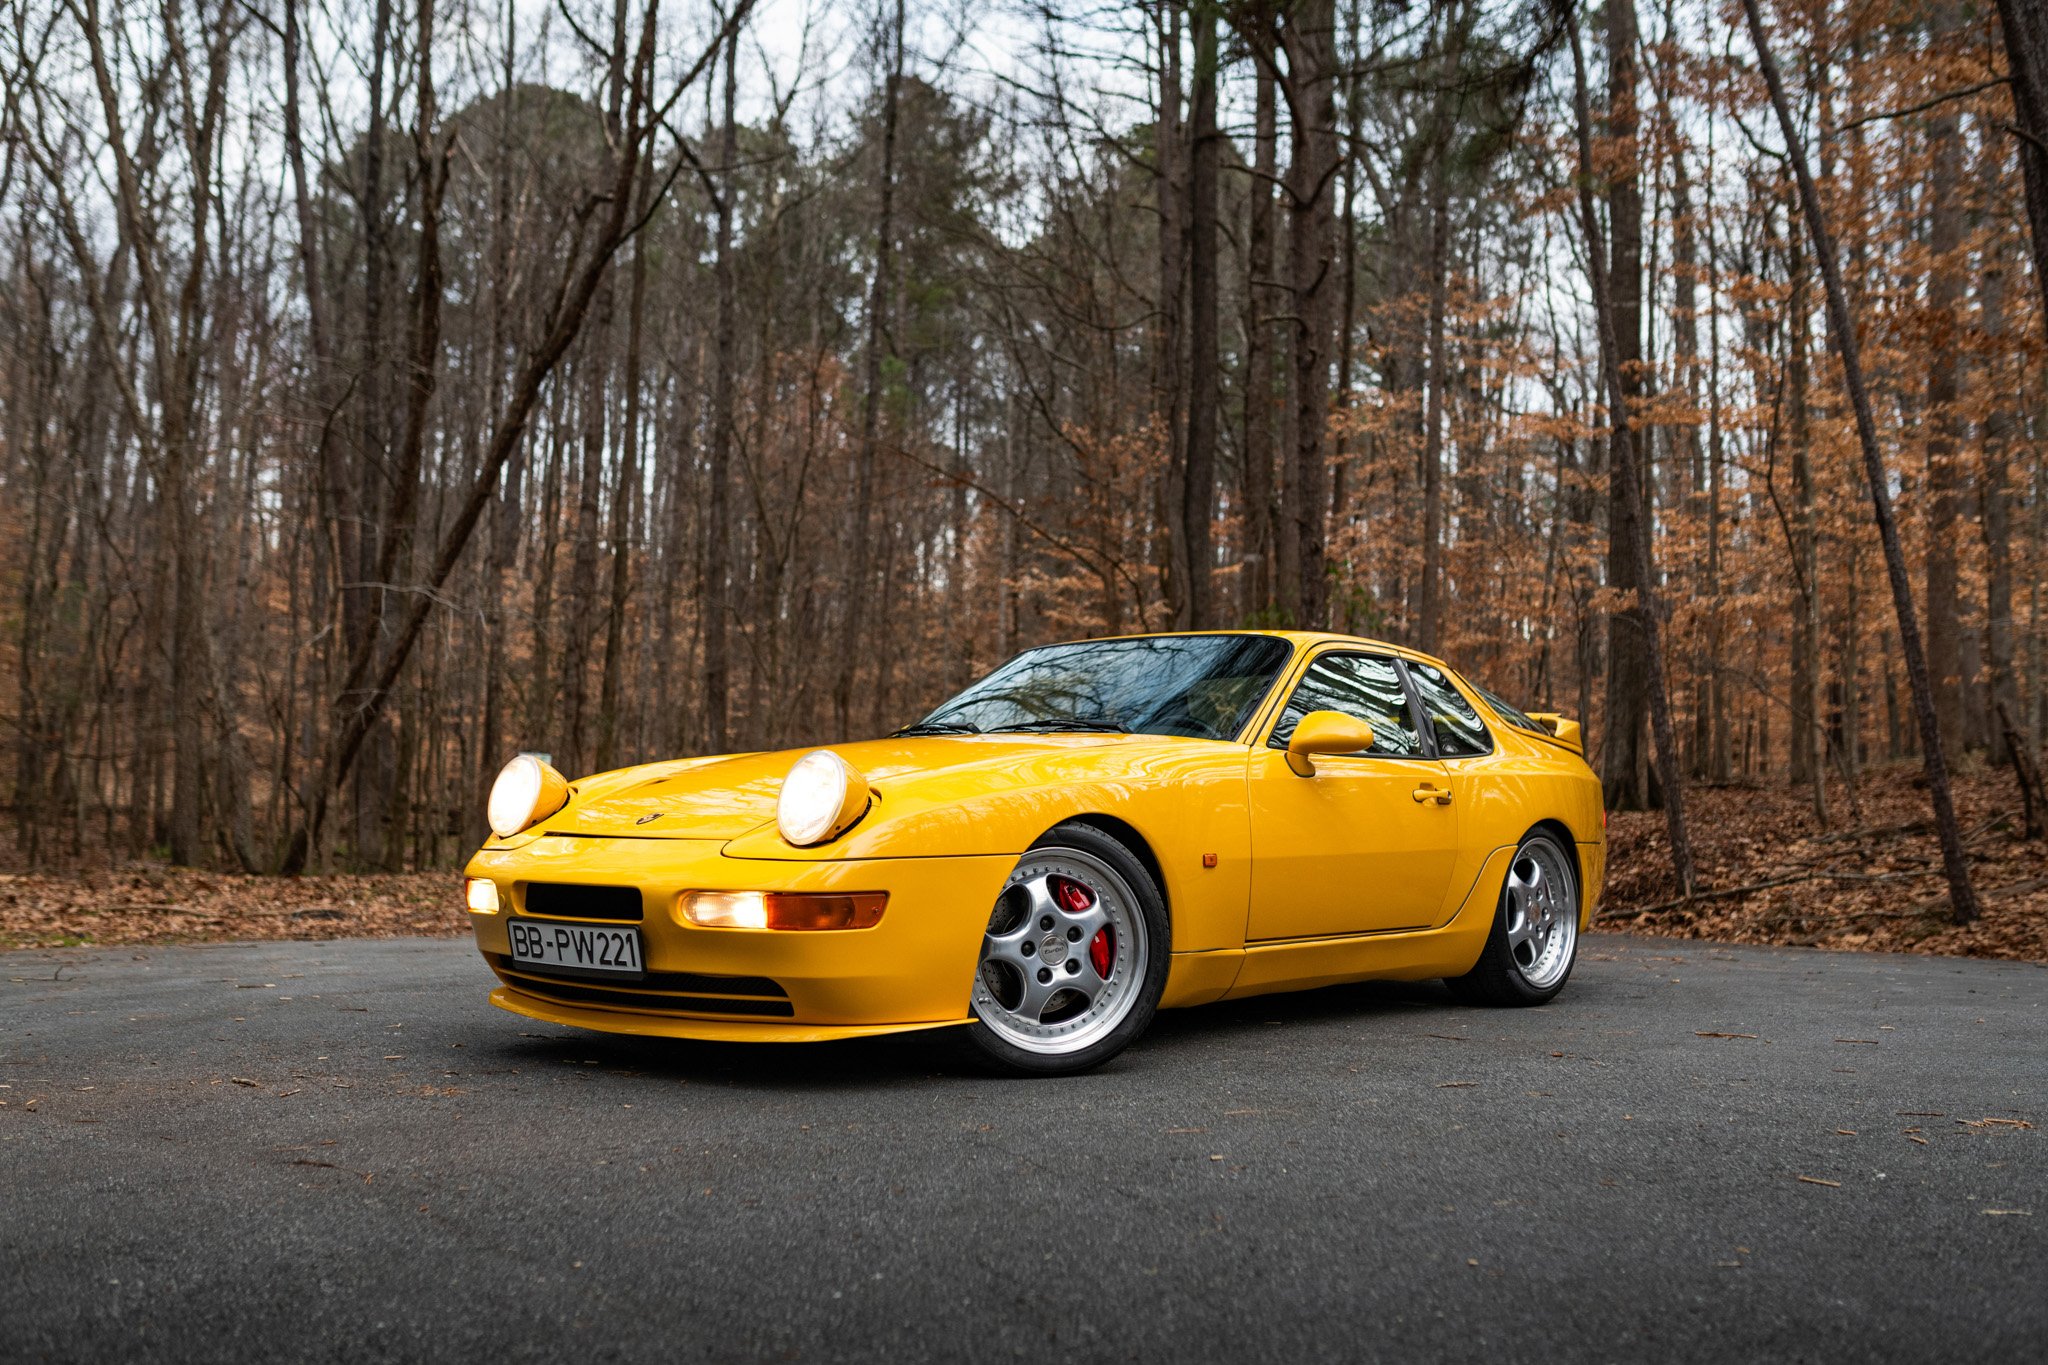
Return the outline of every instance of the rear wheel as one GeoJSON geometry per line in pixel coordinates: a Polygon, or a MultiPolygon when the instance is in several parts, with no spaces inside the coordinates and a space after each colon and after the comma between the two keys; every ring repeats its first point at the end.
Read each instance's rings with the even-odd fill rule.
{"type": "Polygon", "coordinates": [[[1140,860],[1117,839],[1091,826],[1071,823],[1054,828],[1021,857],[993,907],[977,965],[967,1039],[978,1060],[997,1069],[1019,1075],[1066,1075],[1090,1069],[1113,1057],[1147,1028],[1165,987],[1171,945],[1163,896],[1140,860]]]}
{"type": "Polygon", "coordinates": [[[1524,837],[1509,866],[1489,938],[1477,964],[1464,976],[1446,980],[1455,997],[1470,1003],[1505,1006],[1537,1005],[1547,1002],[1561,990],[1575,962],[1580,908],[1575,859],[1554,834],[1537,830],[1524,837]]]}

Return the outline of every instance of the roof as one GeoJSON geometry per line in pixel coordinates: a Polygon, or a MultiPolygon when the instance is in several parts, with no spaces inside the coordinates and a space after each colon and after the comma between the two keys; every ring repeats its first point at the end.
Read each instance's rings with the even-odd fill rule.
{"type": "Polygon", "coordinates": [[[1047,643],[1085,643],[1087,639],[1098,640],[1164,638],[1179,636],[1262,636],[1280,639],[1298,647],[1332,643],[1356,645],[1391,653],[1446,669],[1451,668],[1444,660],[1411,647],[1384,640],[1329,631],[1218,628],[1209,630],[1131,632],[1115,636],[1089,637],[1083,640],[1056,641],[1047,643]]]}

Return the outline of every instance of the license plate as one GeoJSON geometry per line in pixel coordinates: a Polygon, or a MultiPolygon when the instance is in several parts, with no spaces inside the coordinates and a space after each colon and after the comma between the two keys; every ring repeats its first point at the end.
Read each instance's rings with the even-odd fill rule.
{"type": "Polygon", "coordinates": [[[513,962],[557,971],[608,975],[641,976],[644,972],[639,929],[598,927],[541,920],[511,919],[507,924],[513,962]]]}

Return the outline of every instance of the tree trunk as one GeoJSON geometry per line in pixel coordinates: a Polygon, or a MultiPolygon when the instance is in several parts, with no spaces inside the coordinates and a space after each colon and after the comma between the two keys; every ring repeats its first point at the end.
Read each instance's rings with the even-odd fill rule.
{"type": "Polygon", "coordinates": [[[887,317],[892,305],[896,161],[900,91],[903,64],[905,0],[895,0],[893,25],[885,40],[890,45],[890,64],[885,80],[881,157],[877,178],[878,205],[874,273],[869,290],[865,341],[864,402],[848,530],[849,561],[843,639],[834,692],[836,732],[841,741],[851,737],[852,704],[858,661],[872,652],[864,635],[873,556],[870,537],[882,399],[881,367],[887,317]]]}
{"type": "Polygon", "coordinates": [[[2044,331],[2048,331],[2048,6],[2037,0],[1997,0],[2008,63],[2020,162],[2023,174],[2036,286],[2042,295],[2041,319],[2044,331]]]}
{"type": "Polygon", "coordinates": [[[1151,540],[1171,620],[1184,620],[1188,610],[1187,581],[1191,573],[1183,516],[1186,494],[1185,392],[1183,382],[1183,297],[1187,284],[1188,140],[1182,100],[1182,5],[1176,0],[1159,0],[1154,20],[1159,62],[1153,157],[1153,205],[1156,218],[1156,286],[1151,331],[1151,414],[1163,424],[1166,463],[1151,540]]]}
{"type": "Polygon", "coordinates": [[[1449,372],[1446,331],[1449,220],[1448,171],[1440,154],[1430,177],[1430,252],[1428,298],[1428,365],[1422,469],[1423,483],[1423,522],[1421,564],[1417,578],[1416,647],[1433,655],[1440,650],[1440,619],[1442,595],[1443,484],[1445,392],[1449,372]]]}
{"type": "MultiPolygon", "coordinates": [[[[729,33],[724,58],[720,170],[723,177],[717,200],[715,359],[708,468],[709,491],[703,539],[705,562],[703,601],[704,744],[707,753],[721,753],[727,748],[730,677],[728,630],[731,538],[729,492],[737,357],[736,265],[733,259],[733,213],[737,182],[736,104],[738,28],[729,33]]],[[[863,479],[873,459],[872,439],[863,447],[863,479]]],[[[849,640],[847,658],[850,662],[859,646],[849,640]]]]}
{"type": "Polygon", "coordinates": [[[1900,542],[1872,408],[1861,365],[1860,350],[1835,249],[1775,59],[1771,52],[1756,0],[1743,0],[1747,23],[1797,181],[1810,238],[1823,275],[1832,325],[1857,426],[1867,483],[1885,552],[1900,646],[1911,687],[1926,774],[1950,892],[1953,921],[1959,924],[1975,921],[1979,914],[1952,800],[1947,763],[1904,553],[1900,542]]]}
{"type": "MultiPolygon", "coordinates": [[[[1648,462],[1624,468],[1624,461],[1643,454],[1631,430],[1637,401],[1644,395],[1642,331],[1643,266],[1641,174],[1637,147],[1637,21],[1633,0],[1610,0],[1606,10],[1609,57],[1608,135],[1617,149],[1617,170],[1609,186],[1610,257],[1608,262],[1619,387],[1612,397],[1608,495],[1608,584],[1624,600],[1653,586],[1639,580],[1634,548],[1648,520],[1648,462]]],[[[1610,617],[1604,745],[1600,772],[1609,809],[1644,810],[1652,804],[1645,730],[1650,648],[1638,625],[1640,614],[1632,609],[1610,617]]]]}
{"type": "MultiPolygon", "coordinates": [[[[636,238],[629,290],[620,466],[611,512],[609,533],[612,555],[595,760],[596,770],[607,771],[619,766],[619,731],[628,600],[631,589],[632,547],[641,482],[639,456],[642,399],[643,327],[647,264],[645,238],[636,238]]],[[[647,177],[642,173],[639,213],[645,214],[651,192],[647,177]]]]}
{"type": "MultiPolygon", "coordinates": [[[[1982,423],[1981,476],[1978,488],[1986,581],[1985,649],[1989,708],[1993,714],[2016,715],[2020,713],[2015,664],[2009,463],[2019,424],[2012,396],[2024,391],[2021,375],[2011,374],[2009,383],[1987,369],[1982,388],[1992,404],[1982,423]]],[[[2006,299],[2008,272],[2012,263],[2006,234],[2001,234],[1987,250],[1979,290],[1981,328],[1994,349],[2003,349],[2016,340],[2007,335],[2006,299]]],[[[2006,762],[2012,757],[2005,724],[1990,725],[1987,739],[1995,761],[2006,762]]],[[[1985,155],[1983,173],[1988,192],[1995,197],[2002,155],[1985,155]]]]}
{"type": "Polygon", "coordinates": [[[1273,46],[1257,33],[1248,39],[1258,51],[1255,76],[1253,170],[1248,186],[1244,374],[1245,414],[1244,459],[1244,540],[1241,616],[1246,622],[1270,620],[1274,599],[1276,541],[1274,493],[1275,379],[1271,348],[1274,274],[1273,195],[1277,163],[1277,120],[1273,46]]]}
{"type": "MultiPolygon", "coordinates": [[[[1931,258],[1923,339],[1927,368],[1925,391],[1926,487],[1924,533],[1927,658],[1941,732],[1953,743],[1965,748],[1961,602],[1957,555],[1957,525],[1964,484],[1963,419],[1957,407],[1962,394],[1961,336],[1957,315],[1963,292],[1962,217],[1958,163],[1962,153],[1958,119],[1952,103],[1940,107],[1929,122],[1928,247],[1931,258]]],[[[1936,40],[1954,37],[1954,10],[1944,0],[1935,25],[1936,40]]]]}
{"type": "Polygon", "coordinates": [[[1219,375],[1218,182],[1220,139],[1216,124],[1218,61],[1216,0],[1195,0],[1188,213],[1190,290],[1187,445],[1179,512],[1183,550],[1175,559],[1186,567],[1177,625],[1184,629],[1202,629],[1216,624],[1212,603],[1212,534],[1220,379],[1219,375]]]}
{"type": "MultiPolygon", "coordinates": [[[[1654,732],[1674,877],[1682,898],[1691,898],[1695,883],[1676,744],[1665,685],[1659,638],[1659,612],[1647,525],[1638,520],[1629,558],[1638,587],[1633,614],[1645,646],[1643,658],[1651,725],[1654,732]]],[[[1574,67],[1574,101],[1577,131],[1579,209],[1599,335],[1604,387],[1613,410],[1620,412],[1625,402],[1614,304],[1592,188],[1591,120],[1583,54],[1575,9],[1568,20],[1574,67]]],[[[1614,421],[1615,477],[1623,482],[1620,497],[1625,501],[1640,497],[1635,481],[1634,431],[1629,421],[1614,421]]]]}
{"type": "Polygon", "coordinates": [[[1809,354],[1807,272],[1801,236],[1795,225],[1788,225],[1791,292],[1788,313],[1788,348],[1785,380],[1796,512],[1788,529],[1788,549],[1793,560],[1794,624],[1791,643],[1790,776],[1794,784],[1807,783],[1816,820],[1824,829],[1829,820],[1825,784],[1825,739],[1821,721],[1821,590],[1818,575],[1817,533],[1809,387],[1809,354]]]}
{"type": "Polygon", "coordinates": [[[1326,443],[1333,316],[1338,289],[1333,181],[1338,167],[1335,104],[1336,67],[1333,0],[1304,0],[1284,12],[1279,36],[1287,57],[1292,144],[1288,176],[1289,267],[1294,313],[1291,341],[1294,442],[1283,507],[1283,546],[1290,545],[1293,575],[1291,590],[1292,623],[1301,628],[1321,628],[1326,618],[1325,548],[1328,474],[1326,443]]]}

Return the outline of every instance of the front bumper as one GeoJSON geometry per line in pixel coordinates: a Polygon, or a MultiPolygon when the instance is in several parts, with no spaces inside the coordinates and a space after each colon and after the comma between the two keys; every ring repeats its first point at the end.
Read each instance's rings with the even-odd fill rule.
{"type": "Polygon", "coordinates": [[[516,848],[480,851],[465,872],[497,883],[501,911],[470,915],[478,946],[503,984],[491,997],[494,1004],[541,1020],[607,1031],[727,1041],[808,1041],[964,1023],[986,916],[1015,860],[1009,856],[878,859],[823,863],[726,858],[717,840],[607,838],[547,835],[516,848]],[[639,982],[538,973],[510,962],[507,923],[525,913],[527,887],[534,882],[637,888],[646,979],[639,982]],[[868,929],[802,932],[703,928],[681,918],[680,894],[695,891],[888,892],[890,901],[880,923],[868,929]]]}

